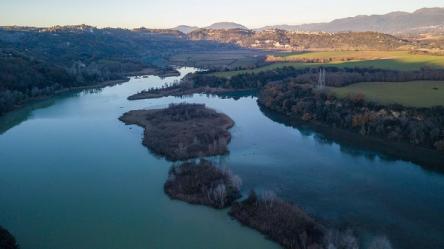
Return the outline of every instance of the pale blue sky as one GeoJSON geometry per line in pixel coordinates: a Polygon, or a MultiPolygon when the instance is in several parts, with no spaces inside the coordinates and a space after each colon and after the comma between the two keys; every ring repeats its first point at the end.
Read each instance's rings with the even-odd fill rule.
{"type": "Polygon", "coordinates": [[[366,14],[383,14],[393,11],[411,11],[424,7],[444,7],[444,0],[337,0],[333,1],[321,0],[269,0],[265,1],[257,0],[227,0],[223,1],[209,0],[190,0],[186,1],[176,0],[163,0],[159,1],[143,0],[12,0],[0,0],[0,25],[44,26],[80,24],[84,23],[101,27],[107,26],[112,27],[126,27],[130,28],[143,26],[157,28],[167,28],[182,24],[204,26],[221,21],[232,21],[240,23],[252,28],[277,24],[296,24],[327,21],[337,18],[366,14]]]}

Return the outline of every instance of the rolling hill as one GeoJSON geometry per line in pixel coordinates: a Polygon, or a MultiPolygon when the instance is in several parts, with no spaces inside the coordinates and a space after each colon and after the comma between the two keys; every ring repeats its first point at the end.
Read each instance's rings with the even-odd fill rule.
{"type": "Polygon", "coordinates": [[[240,24],[232,22],[217,22],[219,23],[215,23],[205,28],[206,29],[218,30],[222,30],[239,29],[248,30],[248,28],[240,24]]]}
{"type": "Polygon", "coordinates": [[[196,30],[200,28],[196,26],[180,25],[171,29],[174,30],[179,31],[185,34],[187,34],[196,30]]]}
{"type": "Polygon", "coordinates": [[[188,34],[189,40],[203,40],[214,41],[222,43],[231,43],[242,47],[260,49],[265,49],[296,50],[302,51],[307,50],[389,50],[408,49],[414,46],[412,42],[386,34],[374,32],[350,32],[328,33],[297,33],[281,30],[274,30],[258,31],[239,29],[222,30],[204,29],[199,29],[188,34]]]}

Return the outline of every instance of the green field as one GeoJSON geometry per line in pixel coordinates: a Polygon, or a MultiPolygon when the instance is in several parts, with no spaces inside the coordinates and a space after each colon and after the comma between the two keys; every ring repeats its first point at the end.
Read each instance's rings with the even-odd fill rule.
{"type": "Polygon", "coordinates": [[[203,51],[184,53],[175,54],[169,58],[169,62],[174,65],[183,65],[192,66],[200,68],[212,68],[225,67],[229,68],[248,67],[252,67],[259,61],[261,57],[266,55],[266,53],[262,51],[242,50],[237,49],[235,50],[209,51],[203,51]]]}
{"type": "Polygon", "coordinates": [[[345,87],[329,88],[331,91],[339,97],[345,97],[351,94],[363,94],[366,100],[374,101],[378,103],[385,104],[397,103],[406,106],[421,107],[444,106],[444,81],[414,81],[410,82],[381,82],[359,83],[350,85],[345,87]]]}
{"type": "Polygon", "coordinates": [[[273,64],[249,70],[245,70],[222,72],[215,73],[213,74],[219,77],[231,77],[243,73],[254,73],[271,70],[285,66],[292,66],[298,68],[325,66],[350,67],[369,67],[394,70],[417,70],[424,67],[437,68],[444,68],[444,56],[415,54],[412,54],[407,51],[332,51],[330,52],[310,52],[278,56],[272,56],[269,60],[273,62],[273,64]],[[294,62],[302,59],[331,59],[331,62],[327,63],[310,63],[294,62]]]}

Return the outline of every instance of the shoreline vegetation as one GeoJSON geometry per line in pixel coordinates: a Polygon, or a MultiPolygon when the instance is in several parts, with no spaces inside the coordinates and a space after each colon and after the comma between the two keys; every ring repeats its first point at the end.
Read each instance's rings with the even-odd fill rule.
{"type": "MultiPolygon", "coordinates": [[[[240,91],[245,92],[254,90],[253,88],[249,89],[246,88],[242,89],[228,88],[220,85],[196,84],[196,75],[200,75],[200,73],[193,73],[185,76],[181,81],[168,85],[166,85],[160,88],[154,88],[142,91],[128,97],[128,100],[152,99],[156,98],[167,97],[171,96],[178,97],[189,96],[195,94],[199,94],[220,95],[233,93],[240,92],[240,91]]],[[[207,75],[204,72],[203,75],[207,75]]]]}
{"type": "Polygon", "coordinates": [[[406,143],[388,141],[387,139],[373,136],[364,136],[359,133],[341,128],[333,127],[325,123],[312,121],[308,122],[299,118],[293,117],[271,110],[264,106],[260,105],[259,106],[263,114],[274,121],[298,129],[307,129],[319,133],[324,141],[328,143],[333,142],[341,145],[341,150],[347,151],[350,146],[360,148],[369,151],[381,153],[385,160],[395,160],[399,159],[415,163],[426,169],[441,172],[444,170],[442,163],[444,160],[444,153],[437,152],[436,150],[420,147],[406,143]]]}
{"type": "Polygon", "coordinates": [[[84,85],[68,87],[61,88],[54,91],[50,93],[42,95],[38,95],[34,97],[28,97],[25,99],[18,102],[13,106],[9,108],[5,111],[0,110],[0,117],[10,112],[17,110],[30,103],[37,101],[46,99],[65,93],[72,91],[81,90],[85,90],[98,88],[102,88],[116,85],[130,81],[130,77],[146,76],[147,75],[153,76],[157,76],[161,78],[170,77],[175,77],[180,76],[180,72],[173,68],[167,67],[169,68],[146,68],[139,71],[128,73],[123,74],[121,79],[108,80],[96,82],[84,85]]]}
{"type": "Polygon", "coordinates": [[[57,90],[51,94],[49,95],[42,95],[34,97],[28,98],[16,104],[10,109],[6,111],[2,112],[0,112],[0,117],[1,117],[11,112],[16,111],[25,106],[36,101],[39,101],[48,99],[68,92],[75,91],[79,91],[91,89],[102,88],[110,86],[112,86],[124,83],[129,81],[131,79],[128,77],[124,77],[126,78],[115,80],[111,80],[105,81],[90,85],[80,86],[70,87],[57,90]]]}
{"type": "Polygon", "coordinates": [[[328,227],[316,220],[295,204],[288,202],[276,196],[273,192],[268,191],[258,194],[251,190],[249,195],[244,201],[234,202],[228,214],[243,225],[254,229],[261,233],[269,239],[276,242],[286,249],[358,249],[362,248],[371,249],[392,249],[391,243],[385,236],[374,236],[365,247],[358,238],[356,232],[349,228],[345,228],[337,229],[333,227],[328,227]]]}
{"type": "Polygon", "coordinates": [[[7,230],[4,228],[0,226],[0,248],[3,249],[18,249],[20,248],[16,241],[16,240],[12,234],[7,230]]]}
{"type": "Polygon", "coordinates": [[[271,84],[266,86],[261,92],[258,99],[258,103],[268,109],[285,115],[291,118],[295,118],[308,122],[318,122],[326,124],[334,128],[340,128],[352,131],[363,136],[382,138],[389,141],[404,143],[416,146],[435,150],[444,154],[444,107],[424,108],[407,107],[398,105],[382,105],[366,101],[363,95],[355,95],[345,98],[338,98],[328,92],[328,90],[319,90],[314,88],[310,85],[305,85],[290,83],[285,84],[271,84]]]}
{"type": "Polygon", "coordinates": [[[208,156],[223,155],[229,152],[227,146],[231,139],[231,135],[228,130],[234,126],[234,121],[226,115],[207,108],[202,104],[170,104],[168,108],[162,109],[129,111],[119,118],[123,122],[128,125],[135,124],[144,128],[144,135],[143,144],[156,154],[162,155],[171,161],[185,160],[199,157],[208,156]]]}
{"type": "Polygon", "coordinates": [[[139,71],[128,73],[127,76],[144,76],[148,75],[153,76],[157,76],[161,78],[171,77],[175,77],[180,76],[180,72],[176,69],[172,67],[167,67],[163,68],[145,68],[139,71]]]}
{"type": "MultiPolygon", "coordinates": [[[[233,204],[228,214],[243,225],[250,227],[258,231],[287,249],[299,249],[310,248],[314,249],[329,248],[328,245],[323,246],[327,229],[312,218],[303,210],[297,206],[287,202],[277,197],[271,192],[265,192],[259,197],[253,190],[246,199],[242,201],[233,203],[233,204]]],[[[343,249],[352,247],[340,247],[343,249]]]]}
{"type": "MultiPolygon", "coordinates": [[[[189,96],[195,94],[205,94],[214,95],[227,94],[232,93],[240,91],[239,90],[211,87],[187,88],[182,87],[168,87],[164,88],[161,88],[146,90],[128,97],[128,100],[132,100],[151,99],[171,96],[178,97],[189,96]]],[[[247,89],[243,91],[248,91],[247,89]]]]}

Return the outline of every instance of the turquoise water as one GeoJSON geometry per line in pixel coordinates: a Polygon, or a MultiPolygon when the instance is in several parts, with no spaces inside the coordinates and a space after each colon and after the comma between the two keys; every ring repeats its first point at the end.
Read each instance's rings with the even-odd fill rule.
{"type": "MultiPolygon", "coordinates": [[[[122,124],[117,118],[127,110],[163,107],[172,102],[184,102],[203,103],[232,117],[236,124],[232,131],[233,138],[230,147],[230,155],[216,159],[242,177],[245,189],[271,190],[286,199],[296,202],[311,214],[331,225],[353,227],[364,240],[375,236],[386,236],[392,243],[394,248],[444,248],[444,174],[426,170],[415,164],[385,157],[374,152],[338,144],[307,128],[294,128],[269,119],[258,107],[255,97],[225,98],[201,95],[184,98],[171,97],[152,100],[127,101],[126,97],[139,91],[179,79],[175,77],[167,78],[150,77],[131,80],[127,83],[102,89],[67,94],[12,113],[0,119],[0,217],[0,223],[15,234],[23,249],[72,249],[203,248],[277,248],[276,244],[265,239],[255,231],[243,227],[228,217],[225,212],[169,200],[162,189],[170,163],[153,155],[141,144],[142,128],[122,124]]],[[[184,67],[182,74],[194,70],[184,67]]]]}

